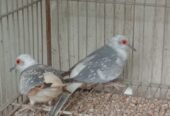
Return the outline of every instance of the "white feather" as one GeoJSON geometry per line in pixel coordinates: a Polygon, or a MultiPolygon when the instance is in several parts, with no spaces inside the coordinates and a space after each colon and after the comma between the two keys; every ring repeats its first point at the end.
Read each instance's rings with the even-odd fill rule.
{"type": "Polygon", "coordinates": [[[125,90],[124,94],[127,95],[133,95],[133,91],[131,87],[129,87],[125,90]]]}
{"type": "Polygon", "coordinates": [[[116,51],[117,51],[119,56],[121,57],[123,61],[126,61],[128,56],[128,54],[126,50],[122,49],[116,49],[116,51]]]}
{"type": "Polygon", "coordinates": [[[72,83],[70,84],[65,88],[72,93],[78,88],[83,85],[81,84],[83,83],[72,83]]]}
{"type": "Polygon", "coordinates": [[[22,54],[18,57],[16,58],[19,59],[24,63],[22,64],[20,64],[16,66],[17,70],[20,72],[21,72],[27,68],[33,65],[38,64],[30,55],[26,54],[22,54]]]}
{"type": "Polygon", "coordinates": [[[79,64],[75,67],[71,73],[70,79],[71,78],[73,78],[77,76],[77,75],[87,66],[82,63],[79,64]]]}
{"type": "Polygon", "coordinates": [[[102,71],[101,70],[97,70],[97,73],[99,77],[103,80],[107,79],[106,78],[102,71]]]}

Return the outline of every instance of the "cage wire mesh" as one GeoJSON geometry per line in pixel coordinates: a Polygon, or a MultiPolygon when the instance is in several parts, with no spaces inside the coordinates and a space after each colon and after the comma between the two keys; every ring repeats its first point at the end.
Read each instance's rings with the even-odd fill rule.
{"type": "MultiPolygon", "coordinates": [[[[170,50],[169,42],[170,32],[170,1],[168,0],[87,0],[51,0],[51,24],[49,19],[50,15],[45,13],[49,10],[45,8],[45,1],[41,0],[0,0],[0,45],[1,43],[0,54],[2,57],[0,60],[0,77],[1,86],[0,93],[0,115],[5,115],[15,109],[13,106],[8,106],[19,94],[17,90],[17,82],[16,78],[10,78],[17,76],[8,72],[10,66],[17,55],[21,53],[29,53],[40,63],[46,64],[48,59],[52,58],[52,62],[48,61],[48,64],[52,64],[56,69],[67,70],[80,60],[98,48],[105,44],[106,40],[117,34],[122,34],[126,36],[132,45],[136,48],[137,52],[130,51],[128,60],[121,78],[125,86],[118,91],[114,89],[106,93],[82,89],[73,95],[62,110],[61,114],[76,115],[114,115],[118,116],[127,115],[131,116],[134,115],[156,115],[160,116],[163,115],[170,116],[170,81],[169,77],[170,73],[170,62],[169,58],[170,50]],[[124,93],[129,86],[133,91],[132,97],[125,96],[124,93]],[[52,49],[47,52],[46,46],[52,49]],[[51,42],[46,40],[51,37],[51,42]]],[[[21,96],[16,102],[23,101],[21,96]]]]}
{"type": "Polygon", "coordinates": [[[48,19],[46,16],[46,6],[45,1],[41,0],[0,0],[0,58],[0,112],[0,116],[6,116],[13,112],[17,108],[10,104],[15,103],[21,103],[26,101],[28,99],[25,97],[20,95],[18,91],[18,80],[17,76],[18,76],[16,72],[9,72],[10,67],[14,65],[15,61],[15,59],[18,55],[22,53],[26,53],[31,55],[40,63],[46,64],[51,62],[47,61],[47,53],[47,45],[48,47],[47,41],[49,36],[48,32],[50,32],[51,31],[46,31],[50,22],[46,23],[48,19]]]}

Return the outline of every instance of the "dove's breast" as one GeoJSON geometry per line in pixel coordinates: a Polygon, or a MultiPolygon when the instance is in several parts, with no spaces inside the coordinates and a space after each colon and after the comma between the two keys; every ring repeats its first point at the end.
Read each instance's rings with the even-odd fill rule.
{"type": "Polygon", "coordinates": [[[45,103],[54,99],[62,93],[62,89],[54,88],[45,88],[47,89],[42,89],[38,91],[36,91],[36,94],[31,94],[33,95],[29,94],[28,96],[30,100],[31,101],[37,103],[45,103]]]}

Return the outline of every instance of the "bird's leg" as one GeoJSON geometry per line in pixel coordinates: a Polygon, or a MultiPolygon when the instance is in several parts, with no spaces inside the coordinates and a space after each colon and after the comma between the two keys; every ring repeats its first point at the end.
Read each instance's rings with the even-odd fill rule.
{"type": "Polygon", "coordinates": [[[35,102],[36,101],[30,100],[30,105],[33,106],[34,106],[35,102]]]}
{"type": "Polygon", "coordinates": [[[105,83],[105,87],[113,87],[117,89],[115,90],[122,90],[120,89],[125,87],[125,85],[119,82],[108,82],[110,83],[105,83]]]}
{"type": "Polygon", "coordinates": [[[48,105],[51,106],[53,105],[53,101],[51,100],[52,101],[48,101],[48,105]]]}
{"type": "MultiPolygon", "coordinates": [[[[44,111],[50,111],[51,106],[44,105],[38,106],[35,105],[36,102],[30,99],[30,104],[24,106],[26,106],[26,109],[28,109],[34,112],[37,110],[44,111]]],[[[52,102],[54,101],[49,101],[50,104],[54,103],[52,102]]]]}
{"type": "Polygon", "coordinates": [[[104,91],[104,87],[103,84],[96,84],[94,88],[94,91],[104,91]]]}
{"type": "Polygon", "coordinates": [[[24,111],[25,110],[30,110],[34,112],[35,110],[33,105],[27,104],[13,104],[14,106],[21,107],[17,112],[18,114],[24,111]]]}
{"type": "Polygon", "coordinates": [[[48,102],[48,106],[45,107],[51,107],[55,104],[56,100],[54,99],[49,101],[48,102]]]}
{"type": "Polygon", "coordinates": [[[54,100],[50,101],[49,100],[48,105],[43,104],[41,107],[42,109],[46,111],[50,111],[50,110],[53,106],[54,105],[54,101],[52,101],[54,100]]]}
{"type": "Polygon", "coordinates": [[[96,86],[93,84],[83,84],[83,86],[81,86],[81,89],[86,90],[90,90],[96,86]]]}
{"type": "Polygon", "coordinates": [[[97,84],[84,84],[84,85],[80,87],[83,91],[94,91],[92,90],[96,91],[95,90],[97,91],[97,84]]]}
{"type": "Polygon", "coordinates": [[[22,109],[28,109],[32,111],[35,111],[34,106],[35,102],[31,100],[30,99],[30,104],[25,105],[21,106],[24,108],[22,109]]]}
{"type": "Polygon", "coordinates": [[[88,84],[82,87],[83,90],[91,91],[92,93],[92,91],[99,92],[105,92],[105,89],[103,84],[101,83],[97,84],[88,84]]]}

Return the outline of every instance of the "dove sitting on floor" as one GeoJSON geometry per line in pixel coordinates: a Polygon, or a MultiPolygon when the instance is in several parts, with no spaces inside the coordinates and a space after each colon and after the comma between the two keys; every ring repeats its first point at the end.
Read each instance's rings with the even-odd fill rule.
{"type": "Polygon", "coordinates": [[[27,54],[22,54],[16,58],[16,62],[14,67],[11,68],[11,71],[16,68],[19,73],[20,73],[20,77],[19,90],[21,94],[28,96],[31,105],[33,105],[36,103],[51,103],[51,101],[58,97],[63,91],[65,86],[62,81],[61,78],[63,76],[64,72],[60,71],[58,71],[48,66],[39,64],[29,55],[27,54]]]}
{"type": "Polygon", "coordinates": [[[125,36],[121,35],[117,35],[110,39],[109,39],[107,43],[102,47],[98,49],[89,55],[74,66],[71,70],[71,74],[69,79],[67,80],[70,81],[76,81],[84,83],[98,84],[99,83],[106,83],[114,80],[118,78],[121,74],[123,70],[123,68],[128,58],[128,49],[131,48],[132,50],[136,50],[133,47],[129,45],[128,40],[125,36]]]}

